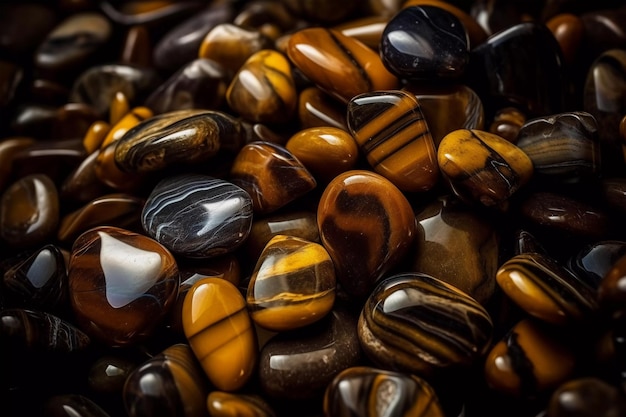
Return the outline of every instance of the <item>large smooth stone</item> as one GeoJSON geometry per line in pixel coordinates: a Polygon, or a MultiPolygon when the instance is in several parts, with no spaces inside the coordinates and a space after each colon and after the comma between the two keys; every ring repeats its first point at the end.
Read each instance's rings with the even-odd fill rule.
{"type": "Polygon", "coordinates": [[[406,253],[416,234],[416,223],[412,208],[404,195],[390,181],[375,173],[363,170],[352,170],[338,176],[328,184],[319,201],[317,219],[321,240],[333,260],[337,273],[337,279],[347,293],[364,300],[374,287],[377,280],[397,264],[406,253]]]}
{"type": "Polygon", "coordinates": [[[183,305],[183,329],[190,346],[212,384],[220,390],[234,391],[243,387],[253,374],[257,360],[257,347],[256,336],[246,306],[245,300],[237,287],[222,278],[205,278],[196,282],[186,295],[183,305]]]}
{"type": "Polygon", "coordinates": [[[223,180],[199,174],[182,174],[161,180],[152,191],[148,197],[141,213],[141,222],[146,233],[176,254],[194,258],[207,258],[232,252],[246,240],[250,231],[252,222],[252,201],[248,193],[235,185],[223,180]]]}
{"type": "Polygon", "coordinates": [[[79,326],[94,337],[111,346],[122,346],[145,340],[168,312],[174,304],[179,284],[178,271],[175,259],[166,248],[151,238],[115,227],[100,226],[91,229],[78,237],[73,244],[68,267],[69,289],[70,302],[79,326]]]}
{"type": "Polygon", "coordinates": [[[353,98],[348,102],[347,121],[349,129],[369,163],[375,171],[389,180],[401,190],[409,192],[426,191],[433,187],[439,179],[439,171],[436,159],[436,149],[427,124],[418,102],[414,95],[401,90],[364,93],[353,98]]]}
{"type": "Polygon", "coordinates": [[[366,355],[379,367],[390,370],[414,373],[423,377],[436,376],[444,371],[466,369],[476,363],[487,351],[492,340],[493,324],[488,312],[478,302],[455,287],[429,275],[418,273],[403,273],[386,278],[379,283],[368,298],[360,315],[358,327],[359,341],[366,355]]]}
{"type": "Polygon", "coordinates": [[[380,54],[385,67],[399,78],[406,79],[456,79],[462,76],[469,61],[469,38],[464,26],[455,15],[440,7],[426,5],[402,8],[387,24],[382,34],[380,44],[380,54]]]}
{"type": "Polygon", "coordinates": [[[258,374],[262,391],[272,398],[278,399],[301,400],[321,396],[328,385],[338,373],[359,363],[361,355],[356,329],[356,317],[351,313],[341,308],[335,308],[326,318],[312,325],[289,332],[280,333],[272,338],[265,344],[260,353],[258,374]]]}
{"type": "Polygon", "coordinates": [[[331,29],[319,28],[308,28],[296,32],[289,37],[287,48],[287,54],[294,65],[320,88],[333,96],[342,102],[346,103],[356,95],[376,90],[389,90],[397,87],[398,83],[397,78],[387,71],[378,55],[374,51],[358,40],[344,35],[340,32],[331,29]]]}

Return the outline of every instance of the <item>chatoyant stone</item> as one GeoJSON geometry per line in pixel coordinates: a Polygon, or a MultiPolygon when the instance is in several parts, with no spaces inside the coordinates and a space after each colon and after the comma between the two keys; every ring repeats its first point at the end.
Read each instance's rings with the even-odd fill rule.
{"type": "Polygon", "coordinates": [[[99,226],[91,229],[79,236],[73,244],[69,263],[69,293],[71,304],[79,326],[91,335],[112,346],[123,346],[147,338],[171,308],[175,300],[178,289],[178,269],[173,255],[163,246],[151,238],[116,227],[99,226]]]}
{"type": "Polygon", "coordinates": [[[347,119],[349,129],[369,163],[375,171],[386,178],[401,190],[410,192],[430,190],[440,177],[436,159],[436,150],[431,135],[417,99],[411,94],[401,90],[364,93],[353,98],[348,102],[347,119]]]}
{"type": "Polygon", "coordinates": [[[353,417],[400,416],[431,417],[444,417],[445,414],[435,391],[427,381],[415,375],[362,366],[349,368],[339,373],[328,386],[325,392],[323,403],[325,415],[353,417]]]}
{"type": "Polygon", "coordinates": [[[347,130],[345,111],[345,106],[317,87],[313,86],[304,89],[300,92],[298,100],[298,119],[303,129],[315,127],[332,127],[347,130]]]}
{"type": "Polygon", "coordinates": [[[349,311],[341,307],[337,307],[323,319],[309,326],[291,331],[280,333],[270,339],[263,347],[260,354],[258,374],[262,391],[272,399],[302,400],[320,397],[328,385],[340,371],[358,365],[362,355],[356,331],[356,317],[349,311]]]}
{"type": "Polygon", "coordinates": [[[514,256],[502,264],[496,274],[496,279],[499,286],[508,297],[530,315],[543,321],[557,325],[583,323],[591,320],[598,308],[594,290],[563,267],[558,262],[548,255],[540,253],[526,253],[514,256]]]}
{"type": "Polygon", "coordinates": [[[246,306],[245,299],[234,285],[227,281],[219,278],[204,278],[194,284],[187,294],[183,304],[183,329],[190,346],[212,384],[220,390],[233,391],[242,388],[251,377],[257,361],[257,347],[256,336],[246,306]]]}
{"type": "Polygon", "coordinates": [[[249,195],[241,188],[227,181],[200,174],[180,174],[160,181],[148,196],[141,215],[142,226],[147,234],[176,254],[196,258],[206,258],[232,252],[244,242],[249,234],[252,222],[252,201],[249,195]]]}
{"type": "Polygon", "coordinates": [[[567,266],[574,274],[593,288],[597,289],[600,284],[611,269],[622,256],[626,255],[626,242],[615,240],[603,240],[597,242],[591,243],[584,246],[576,253],[568,259],[567,266]]]}
{"type": "Polygon", "coordinates": [[[441,172],[455,195],[472,204],[478,204],[489,207],[502,205],[521,187],[529,181],[533,173],[533,165],[531,159],[519,148],[502,138],[486,131],[461,129],[452,132],[444,137],[439,145],[437,157],[441,172]]]}
{"type": "Polygon", "coordinates": [[[252,197],[254,212],[262,214],[271,213],[302,196],[315,188],[317,184],[316,180],[301,162],[290,152],[282,146],[268,142],[255,141],[244,146],[237,155],[232,165],[230,173],[230,181],[245,190],[252,197]]]}
{"type": "Polygon", "coordinates": [[[292,63],[320,88],[346,104],[355,95],[375,90],[389,90],[397,87],[398,79],[386,70],[378,54],[356,39],[344,35],[332,29],[320,28],[308,28],[293,33],[288,41],[287,53],[292,63]]]}
{"type": "Polygon", "coordinates": [[[62,394],[60,395],[55,395],[47,399],[42,406],[44,415],[51,417],[109,417],[110,415],[98,404],[86,396],[78,394],[62,394]]]}
{"type": "Polygon", "coordinates": [[[520,129],[516,139],[516,145],[529,156],[533,163],[535,173],[545,178],[566,182],[577,182],[597,178],[600,174],[600,145],[597,133],[597,126],[595,118],[591,114],[584,112],[570,112],[528,120],[520,129]]]}
{"type": "Polygon", "coordinates": [[[550,397],[547,408],[547,416],[550,417],[608,417],[625,414],[626,412],[626,399],[623,393],[618,387],[611,384],[604,380],[594,376],[588,376],[575,378],[563,383],[554,391],[550,397]]]}
{"type": "Polygon", "coordinates": [[[205,400],[208,390],[205,377],[191,349],[187,344],[179,343],[167,348],[132,371],[125,382],[123,390],[124,405],[129,417],[162,415],[183,416],[201,416],[206,414],[205,400]]]}
{"type": "Polygon", "coordinates": [[[443,8],[428,5],[405,7],[391,19],[386,26],[381,37],[380,46],[380,54],[385,67],[399,78],[406,79],[456,79],[462,76],[469,61],[469,38],[464,26],[456,16],[443,8]]]}
{"type": "Polygon", "coordinates": [[[3,193],[0,200],[0,239],[8,244],[18,248],[32,247],[45,244],[54,233],[58,224],[60,211],[58,194],[56,186],[48,176],[43,174],[33,174],[21,178],[9,186],[3,193]]]}
{"type": "Polygon", "coordinates": [[[98,181],[111,189],[120,192],[130,192],[135,191],[141,187],[145,182],[145,176],[141,174],[123,171],[116,162],[115,157],[116,149],[118,142],[116,141],[93,153],[94,159],[89,161],[93,161],[93,171],[98,181]]]}
{"type": "Polygon", "coordinates": [[[369,16],[358,18],[342,23],[332,28],[339,31],[344,35],[357,39],[374,50],[378,50],[382,34],[389,20],[389,16],[379,15],[373,15],[369,16]]]}
{"type": "Polygon", "coordinates": [[[335,290],[336,282],[334,266],[328,252],[319,244],[294,237],[278,234],[267,243],[256,264],[248,285],[246,301],[253,321],[260,326],[273,331],[284,331],[306,326],[319,320],[331,311],[335,300],[335,290]]]}
{"type": "Polygon", "coordinates": [[[262,417],[275,417],[276,415],[268,403],[259,396],[255,395],[239,394],[220,391],[211,391],[207,398],[207,408],[211,417],[235,417],[239,416],[262,417]]]}
{"type": "Polygon", "coordinates": [[[429,275],[418,273],[405,273],[391,276],[380,281],[367,300],[360,315],[358,329],[360,343],[367,356],[379,367],[397,371],[409,372],[422,376],[435,376],[442,371],[463,369],[472,366],[487,352],[492,339],[493,325],[488,312],[478,302],[455,287],[429,275]]]}
{"type": "Polygon", "coordinates": [[[371,171],[359,170],[352,170],[339,175],[328,184],[319,201],[317,216],[317,222],[322,243],[331,256],[337,272],[337,279],[348,293],[358,298],[365,299],[373,288],[377,280],[398,263],[406,253],[416,234],[416,224],[413,211],[408,201],[401,191],[385,178],[371,171]]]}
{"type": "Polygon", "coordinates": [[[291,72],[290,61],[280,52],[268,49],[257,52],[247,59],[235,75],[230,84],[226,93],[226,99],[231,109],[249,121],[263,123],[284,123],[289,121],[295,111],[297,103],[297,95],[296,88],[291,72]]]}
{"type": "Polygon", "coordinates": [[[493,390],[513,396],[527,399],[552,390],[574,376],[578,359],[573,350],[567,343],[554,329],[540,322],[529,319],[524,319],[519,322],[497,343],[492,347],[486,359],[484,368],[486,381],[493,390]]]}

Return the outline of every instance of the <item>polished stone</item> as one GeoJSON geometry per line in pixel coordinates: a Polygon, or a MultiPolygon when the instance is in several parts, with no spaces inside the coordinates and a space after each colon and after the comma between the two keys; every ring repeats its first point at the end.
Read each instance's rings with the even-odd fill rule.
{"type": "MultiPolygon", "coordinates": [[[[134,192],[141,188],[145,181],[145,177],[140,174],[123,171],[116,162],[115,155],[118,142],[116,141],[92,153],[93,157],[85,160],[93,163],[93,171],[97,179],[103,184],[110,189],[120,192],[134,192]]],[[[91,169],[89,166],[84,169],[91,169]]]]}
{"type": "Polygon", "coordinates": [[[518,109],[514,107],[503,107],[505,108],[498,109],[494,115],[493,120],[489,128],[489,132],[500,136],[514,144],[517,142],[517,137],[521,128],[527,120],[526,115],[518,109]]]}
{"type": "Polygon", "coordinates": [[[87,379],[87,383],[91,391],[104,395],[114,395],[119,398],[122,398],[123,389],[127,378],[139,364],[137,359],[127,357],[122,354],[106,354],[97,359],[90,365],[87,379]]]}
{"type": "Polygon", "coordinates": [[[145,25],[151,28],[169,25],[176,21],[199,11],[202,7],[202,3],[194,1],[131,1],[121,3],[104,0],[99,3],[99,7],[106,15],[111,20],[118,25],[124,27],[138,25],[145,25]]]}
{"type": "Polygon", "coordinates": [[[383,32],[389,20],[389,16],[379,15],[373,15],[355,19],[345,22],[333,27],[333,29],[338,31],[347,36],[355,38],[369,47],[374,50],[378,50],[383,32]]]}
{"type": "Polygon", "coordinates": [[[365,299],[373,288],[376,281],[397,264],[408,251],[416,232],[416,223],[412,208],[404,195],[393,184],[383,177],[370,171],[360,170],[352,170],[339,175],[328,184],[320,199],[317,214],[317,222],[322,243],[333,259],[337,273],[337,278],[346,292],[359,299],[365,299]],[[363,228],[364,223],[369,226],[363,228]]]}
{"type": "Polygon", "coordinates": [[[546,26],[550,29],[560,46],[565,62],[569,65],[575,65],[577,56],[583,40],[585,36],[585,30],[583,21],[581,17],[575,14],[569,13],[561,13],[551,18],[546,22],[546,26]]]}
{"type": "Polygon", "coordinates": [[[593,288],[597,289],[611,269],[622,256],[626,255],[626,242],[617,240],[603,240],[585,245],[569,258],[567,262],[567,266],[574,274],[593,288]]]}
{"type": "Polygon", "coordinates": [[[486,353],[491,343],[493,324],[488,312],[478,302],[455,287],[428,275],[420,273],[404,273],[391,276],[381,280],[368,298],[360,315],[358,327],[359,340],[365,353],[375,365],[388,370],[408,372],[424,377],[437,375],[448,370],[459,370],[473,366],[486,353]]]}
{"type": "Polygon", "coordinates": [[[109,417],[110,415],[98,404],[86,396],[79,394],[60,394],[48,398],[42,406],[44,415],[50,417],[109,417]]]}
{"type": "Polygon", "coordinates": [[[598,290],[598,299],[602,307],[609,312],[621,314],[624,309],[624,303],[626,299],[626,292],[624,289],[624,279],[626,268],[626,257],[622,256],[614,262],[605,275],[600,283],[598,290]]]}
{"type": "Polygon", "coordinates": [[[100,148],[105,139],[109,133],[111,129],[111,125],[103,120],[97,120],[90,125],[83,138],[83,144],[85,149],[88,154],[91,154],[95,151],[100,148]]]}
{"type": "Polygon", "coordinates": [[[617,213],[626,213],[626,178],[620,177],[610,177],[601,179],[600,184],[601,194],[609,209],[617,213]]]}
{"type": "Polygon", "coordinates": [[[247,239],[251,227],[253,211],[251,198],[243,189],[226,181],[201,174],[180,174],[160,181],[151,192],[147,199],[141,215],[141,221],[145,232],[173,252],[183,256],[195,258],[208,258],[234,251],[247,239]]]}
{"type": "Polygon", "coordinates": [[[380,46],[380,54],[385,67],[399,78],[413,80],[457,79],[463,76],[469,61],[469,38],[464,26],[456,16],[443,8],[428,5],[405,7],[392,18],[386,26],[381,37],[380,46]]]}
{"type": "Polygon", "coordinates": [[[25,150],[32,146],[35,142],[34,139],[27,137],[9,137],[0,141],[0,190],[4,191],[7,184],[11,181],[11,177],[13,173],[13,164],[14,156],[21,151],[25,150]]]}
{"type": "Polygon", "coordinates": [[[126,32],[120,54],[120,63],[128,65],[134,65],[146,67],[152,67],[152,45],[148,29],[143,25],[130,26],[126,32]]]}
{"type": "Polygon", "coordinates": [[[152,117],[153,113],[151,109],[143,106],[133,108],[119,115],[119,120],[113,123],[114,117],[113,115],[114,111],[114,107],[112,102],[111,111],[111,126],[103,140],[99,148],[102,149],[111,143],[119,140],[130,130],[142,122],[152,117]]]}
{"type": "Polygon", "coordinates": [[[560,385],[551,395],[547,407],[548,416],[553,417],[608,417],[626,414],[626,400],[621,390],[616,386],[598,377],[592,375],[590,376],[580,376],[569,380],[560,385]]]}
{"type": "Polygon", "coordinates": [[[240,394],[236,393],[231,393],[220,391],[211,391],[207,398],[207,406],[210,416],[215,417],[237,417],[241,416],[258,417],[277,417],[269,404],[261,397],[257,395],[240,394]]]}
{"type": "Polygon", "coordinates": [[[355,96],[348,102],[347,119],[349,130],[359,146],[361,152],[375,171],[386,178],[402,191],[410,192],[427,191],[435,185],[439,178],[439,171],[436,158],[436,149],[426,121],[417,99],[411,94],[400,90],[365,93],[355,96]]]}
{"type": "Polygon", "coordinates": [[[122,346],[134,343],[147,338],[171,308],[174,303],[178,289],[178,271],[175,259],[165,247],[148,237],[119,228],[102,226],[91,229],[79,236],[73,244],[68,269],[70,302],[79,326],[87,332],[104,343],[113,346],[122,346]]]}
{"type": "Polygon", "coordinates": [[[17,135],[28,136],[47,141],[51,139],[57,139],[62,140],[83,137],[91,124],[97,120],[98,116],[93,107],[88,104],[82,103],[66,103],[58,107],[46,104],[31,103],[18,106],[13,115],[10,123],[12,131],[17,135]]]}
{"type": "Polygon", "coordinates": [[[300,92],[298,100],[298,120],[302,129],[317,127],[332,127],[347,130],[345,105],[338,102],[317,87],[312,86],[304,89],[300,92]]]}

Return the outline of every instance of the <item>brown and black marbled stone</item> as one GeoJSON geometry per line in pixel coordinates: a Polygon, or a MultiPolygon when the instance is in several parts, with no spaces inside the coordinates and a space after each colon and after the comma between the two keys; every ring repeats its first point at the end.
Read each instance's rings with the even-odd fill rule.
{"type": "Polygon", "coordinates": [[[347,130],[345,106],[333,99],[317,87],[313,86],[304,89],[300,92],[298,100],[298,111],[297,109],[298,119],[302,128],[321,127],[329,126],[347,130]]]}

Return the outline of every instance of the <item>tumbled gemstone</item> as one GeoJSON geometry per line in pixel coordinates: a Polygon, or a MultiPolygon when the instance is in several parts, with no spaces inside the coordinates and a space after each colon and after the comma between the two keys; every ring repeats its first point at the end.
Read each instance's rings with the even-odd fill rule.
{"type": "Polygon", "coordinates": [[[600,149],[596,121],[591,114],[584,112],[569,112],[529,120],[521,128],[517,136],[516,145],[530,157],[534,167],[534,172],[543,177],[568,182],[575,182],[599,177],[600,171],[600,149]]]}
{"type": "Polygon", "coordinates": [[[610,270],[622,256],[626,255],[626,242],[615,240],[604,240],[588,244],[584,246],[576,253],[568,259],[567,266],[574,274],[593,288],[597,289],[610,270]]]}
{"type": "Polygon", "coordinates": [[[248,58],[235,75],[230,84],[226,93],[226,99],[231,109],[249,121],[263,123],[281,123],[288,122],[295,111],[297,103],[297,94],[295,84],[291,72],[290,63],[284,55],[277,51],[267,49],[257,52],[248,58]]]}
{"type": "Polygon", "coordinates": [[[48,176],[41,174],[34,174],[22,178],[13,183],[4,191],[0,200],[0,239],[9,245],[20,248],[32,247],[45,244],[55,232],[59,221],[59,200],[56,186],[48,176]]]}
{"type": "Polygon", "coordinates": [[[188,417],[204,415],[206,411],[205,400],[208,390],[204,375],[191,349],[187,344],[179,343],[167,348],[132,371],[126,380],[123,391],[124,404],[129,417],[133,417],[153,415],[167,415],[188,417]]]}
{"type": "Polygon", "coordinates": [[[142,25],[137,25],[135,26],[131,26],[126,32],[122,46],[119,59],[122,64],[148,67],[152,66],[152,46],[148,29],[142,25]]]}
{"type": "Polygon", "coordinates": [[[502,137],[510,142],[515,144],[520,130],[526,121],[527,119],[525,114],[515,107],[505,107],[497,110],[493,117],[493,120],[488,131],[502,137]]]}
{"type": "Polygon", "coordinates": [[[626,400],[621,390],[616,386],[596,376],[582,376],[563,383],[552,394],[549,400],[547,411],[549,417],[570,417],[574,416],[585,417],[608,417],[626,414],[626,400]]]}
{"type": "Polygon", "coordinates": [[[501,265],[496,274],[496,279],[499,286],[508,297],[531,316],[552,324],[561,325],[584,322],[590,320],[597,309],[596,297],[593,289],[573,275],[548,255],[540,253],[525,253],[514,256],[501,265]]]}
{"type": "Polygon", "coordinates": [[[178,287],[178,269],[174,258],[166,248],[151,238],[119,228],[100,226],[89,230],[78,237],[72,247],[68,273],[70,301],[78,323],[80,327],[105,343],[114,346],[126,345],[148,337],[159,322],[169,311],[174,303],[178,287]]]}
{"type": "Polygon", "coordinates": [[[228,281],[218,278],[205,278],[195,283],[186,295],[183,306],[183,327],[185,335],[194,353],[212,384],[220,390],[233,391],[243,387],[250,378],[255,368],[257,356],[256,336],[246,306],[245,299],[237,288],[228,281]]]}
{"type": "Polygon", "coordinates": [[[109,133],[111,129],[111,125],[105,121],[99,120],[91,124],[85,134],[83,138],[83,143],[84,147],[88,154],[92,154],[93,152],[100,148],[105,139],[109,133]]]}
{"type": "Polygon", "coordinates": [[[478,302],[455,287],[429,275],[418,273],[406,273],[391,276],[380,281],[367,300],[359,317],[358,332],[361,346],[368,357],[378,366],[387,369],[412,373],[423,376],[433,376],[446,370],[456,370],[469,367],[478,361],[486,352],[491,342],[493,327],[489,314],[478,302]]]}
{"type": "Polygon", "coordinates": [[[549,392],[573,376],[576,369],[577,359],[572,348],[566,344],[566,340],[552,328],[542,323],[527,318],[519,322],[498,342],[491,349],[485,361],[485,378],[491,389],[513,396],[527,399],[534,398],[539,394],[549,392]]]}
{"type": "Polygon", "coordinates": [[[471,203],[478,203],[484,206],[496,206],[506,202],[517,190],[529,181],[533,173],[533,164],[529,157],[520,149],[503,138],[485,131],[461,129],[452,132],[445,136],[439,145],[437,157],[440,169],[453,192],[462,199],[471,203]]]}
{"type": "Polygon", "coordinates": [[[67,172],[70,171],[84,160],[86,153],[80,139],[64,139],[62,140],[37,140],[30,146],[17,152],[13,156],[12,165],[14,178],[20,178],[32,175],[46,175],[56,184],[62,181],[67,172]]]}
{"type": "Polygon", "coordinates": [[[322,242],[332,259],[337,271],[337,279],[348,293],[358,298],[365,299],[374,286],[376,281],[397,264],[406,253],[415,236],[416,223],[412,208],[404,195],[393,184],[383,177],[370,171],[360,170],[353,170],[339,175],[328,184],[319,201],[317,216],[317,222],[322,242]]]}
{"type": "Polygon", "coordinates": [[[345,22],[333,27],[333,29],[338,31],[347,36],[357,39],[369,47],[374,50],[378,50],[382,34],[389,20],[389,16],[379,15],[373,15],[355,19],[345,22]]]}
{"type": "MultiPolygon", "coordinates": [[[[127,97],[124,93],[120,91],[115,94],[112,99],[110,104],[109,113],[109,118],[108,123],[113,126],[119,122],[130,110],[130,104],[127,97]]],[[[151,114],[145,118],[152,116],[151,114]]]]}
{"type": "Polygon", "coordinates": [[[298,238],[284,235],[277,235],[268,242],[256,263],[247,290],[247,304],[252,320],[260,326],[273,331],[283,331],[290,330],[308,325],[319,320],[331,311],[334,303],[336,282],[334,266],[328,252],[321,245],[298,238]]]}
{"type": "Polygon", "coordinates": [[[562,51],[565,62],[569,65],[575,65],[578,51],[581,47],[581,43],[586,34],[582,18],[580,16],[570,13],[561,13],[554,16],[547,21],[546,25],[554,35],[562,51]]]}
{"type": "Polygon", "coordinates": [[[207,398],[207,406],[209,413],[212,417],[235,417],[239,416],[262,417],[276,417],[276,415],[268,403],[261,397],[257,395],[252,395],[232,393],[220,391],[211,391],[207,398]]]}
{"type": "Polygon", "coordinates": [[[386,415],[424,417],[443,417],[445,414],[435,391],[427,381],[415,375],[390,371],[364,366],[349,368],[339,373],[327,387],[324,397],[324,412],[330,416],[360,417],[365,416],[382,416],[386,415]]]}
{"type": "Polygon", "coordinates": [[[11,175],[13,172],[13,165],[14,155],[23,150],[27,149],[35,143],[34,139],[26,137],[14,137],[10,138],[6,138],[0,141],[0,190],[4,190],[6,185],[11,181],[11,175]]]}
{"type": "Polygon", "coordinates": [[[298,119],[303,129],[315,127],[332,127],[347,130],[345,111],[345,106],[332,98],[317,87],[314,86],[306,88],[300,92],[298,102],[298,119]]]}
{"type": "Polygon", "coordinates": [[[98,404],[86,396],[78,394],[64,394],[60,395],[54,395],[46,400],[42,407],[44,415],[52,417],[67,417],[71,416],[80,417],[109,417],[110,415],[98,404]]]}
{"type": "Polygon", "coordinates": [[[455,79],[462,76],[469,61],[469,39],[465,28],[461,22],[455,15],[444,9],[436,6],[425,5],[404,8],[391,19],[386,26],[381,37],[380,46],[380,54],[385,67],[399,78],[406,79],[455,79]]]}
{"type": "Polygon", "coordinates": [[[386,90],[395,88],[399,81],[385,68],[379,56],[364,44],[356,39],[346,36],[335,30],[323,28],[308,28],[295,32],[288,40],[287,53],[292,63],[320,88],[346,104],[355,95],[375,90],[386,90]]]}
{"type": "Polygon", "coordinates": [[[626,178],[620,177],[612,177],[608,178],[602,178],[600,182],[601,194],[607,205],[610,209],[618,213],[626,213],[626,178]]]}
{"type": "Polygon", "coordinates": [[[417,99],[411,94],[401,90],[365,93],[352,98],[348,104],[347,120],[349,129],[369,163],[375,171],[389,180],[402,191],[426,191],[433,187],[439,178],[439,172],[436,160],[436,150],[431,135],[417,99]]]}
{"type": "MultiPolygon", "coordinates": [[[[119,120],[114,123],[113,120],[113,115],[111,120],[112,124],[109,131],[100,145],[100,148],[103,148],[112,142],[114,142],[120,139],[131,129],[143,121],[153,116],[153,112],[149,108],[141,106],[131,109],[127,112],[119,115],[119,120]]],[[[112,116],[114,110],[112,105],[111,110],[112,116]]]]}
{"type": "Polygon", "coordinates": [[[183,17],[199,10],[202,5],[195,2],[184,1],[180,2],[162,1],[151,2],[135,1],[120,4],[116,2],[105,0],[100,3],[100,9],[114,22],[122,27],[142,24],[154,27],[168,23],[168,21],[179,19],[183,17]]]}
{"type": "Polygon", "coordinates": [[[257,141],[245,145],[238,153],[232,165],[230,173],[230,179],[233,183],[246,191],[252,197],[254,212],[265,214],[273,212],[307,193],[315,188],[317,184],[316,180],[301,162],[284,147],[273,143],[257,141]]]}
{"type": "Polygon", "coordinates": [[[142,226],[147,234],[176,254],[196,258],[206,258],[232,252],[244,242],[249,234],[252,222],[252,200],[244,190],[229,182],[200,174],[182,174],[161,180],[148,196],[141,215],[142,226]]]}
{"type": "Polygon", "coordinates": [[[145,182],[144,176],[137,173],[123,171],[116,162],[115,157],[116,149],[118,142],[116,141],[92,153],[87,161],[93,161],[93,171],[98,180],[103,184],[112,189],[121,192],[129,192],[138,190],[145,182]],[[93,159],[90,158],[93,154],[93,159]]]}

